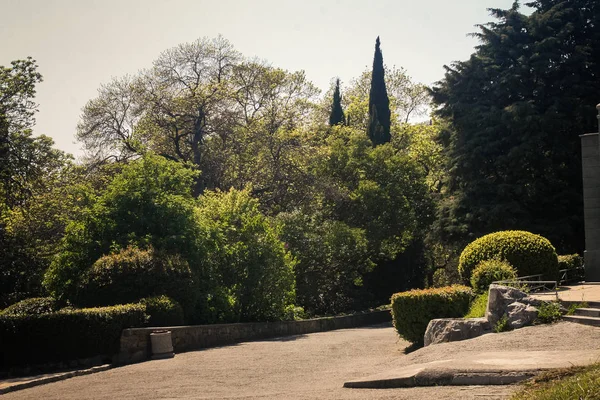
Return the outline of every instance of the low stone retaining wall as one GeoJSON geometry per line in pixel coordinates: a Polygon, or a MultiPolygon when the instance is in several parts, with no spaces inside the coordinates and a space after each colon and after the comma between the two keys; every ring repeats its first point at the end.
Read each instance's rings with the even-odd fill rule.
{"type": "Polygon", "coordinates": [[[187,351],[233,344],[240,342],[311,333],[340,329],[344,329],[377,324],[391,321],[391,314],[390,310],[385,310],[337,317],[328,317],[297,321],[288,321],[257,323],[246,323],[184,326],[153,328],[135,328],[123,330],[120,341],[120,353],[116,355],[113,362],[117,364],[125,364],[149,359],[151,354],[150,335],[153,331],[160,329],[171,330],[174,352],[183,352],[187,351]]]}

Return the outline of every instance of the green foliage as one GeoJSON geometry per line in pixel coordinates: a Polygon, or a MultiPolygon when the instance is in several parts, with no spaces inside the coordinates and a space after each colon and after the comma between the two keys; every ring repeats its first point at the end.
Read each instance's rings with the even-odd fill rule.
{"type": "Polygon", "coordinates": [[[298,212],[279,214],[277,219],[282,225],[282,239],[299,263],[295,267],[297,303],[303,306],[306,311],[314,315],[330,315],[354,309],[358,291],[362,285],[362,276],[375,266],[369,257],[368,244],[364,230],[350,227],[343,222],[327,220],[298,212]]]}
{"type": "Polygon", "coordinates": [[[468,310],[474,294],[470,288],[464,286],[456,285],[451,287],[417,290],[413,290],[394,294],[391,299],[394,326],[401,337],[413,343],[422,343],[425,332],[428,324],[432,319],[439,318],[454,318],[462,317],[468,310]]]}
{"type": "Polygon", "coordinates": [[[559,270],[568,269],[574,269],[582,267],[584,263],[583,257],[582,257],[577,254],[572,254],[568,255],[558,255],[558,266],[559,270]]]}
{"type": "Polygon", "coordinates": [[[477,293],[481,294],[483,293],[487,293],[490,285],[495,281],[499,281],[513,279],[517,279],[517,273],[514,267],[511,266],[508,262],[496,259],[491,259],[482,261],[478,264],[473,271],[470,279],[471,285],[477,293]]]}
{"type": "Polygon", "coordinates": [[[544,323],[552,323],[556,322],[560,320],[562,316],[561,305],[557,302],[542,302],[538,308],[538,312],[537,321],[544,323]]]}
{"type": "Polygon", "coordinates": [[[472,302],[468,311],[464,316],[464,318],[478,318],[485,317],[485,312],[486,314],[489,292],[485,292],[476,296],[472,302]]]}
{"type": "Polygon", "coordinates": [[[463,279],[470,279],[473,269],[482,261],[494,259],[505,260],[516,269],[519,276],[525,276],[539,274],[543,274],[546,279],[558,279],[558,265],[556,251],[550,242],[542,236],[523,231],[502,231],[483,236],[469,244],[463,251],[460,256],[458,269],[463,279]]]}
{"type": "Polygon", "coordinates": [[[194,211],[195,203],[190,191],[196,173],[181,164],[153,155],[149,154],[144,157],[128,164],[112,179],[103,193],[96,199],[92,199],[90,208],[67,226],[61,252],[53,261],[44,278],[44,285],[54,297],[70,299],[75,297],[77,287],[86,272],[100,257],[130,246],[145,248],[152,245],[159,253],[178,254],[188,263],[195,274],[200,274],[205,233],[201,231],[194,211]]]}
{"type": "Polygon", "coordinates": [[[390,142],[391,138],[390,132],[391,120],[391,114],[385,81],[383,59],[380,47],[380,40],[377,36],[373,65],[371,87],[369,97],[369,116],[368,135],[373,145],[378,145],[390,142]]]}
{"type": "Polygon", "coordinates": [[[479,32],[473,35],[481,42],[469,59],[446,67],[445,77],[433,87],[434,102],[438,105],[437,115],[448,120],[451,125],[447,139],[447,151],[449,155],[447,189],[439,214],[440,236],[455,242],[464,242],[491,232],[509,229],[518,229],[541,233],[563,251],[581,251],[583,242],[581,159],[579,134],[597,131],[596,110],[600,81],[596,73],[600,68],[600,58],[595,50],[600,45],[600,9],[593,0],[554,1],[543,0],[528,3],[534,8],[526,14],[520,13],[518,1],[509,10],[491,9],[494,22],[478,25],[479,32]]]}
{"type": "Polygon", "coordinates": [[[145,321],[144,306],[136,304],[109,307],[88,309],[66,310],[46,314],[32,315],[0,315],[0,344],[3,356],[3,367],[20,366],[52,362],[66,361],[100,355],[110,356],[118,352],[122,329],[133,327],[141,327],[145,321]]]}
{"type": "Polygon", "coordinates": [[[334,91],[330,117],[329,120],[329,125],[332,126],[345,123],[345,118],[341,102],[342,100],[340,92],[340,82],[339,77],[336,81],[335,91],[334,91]]]}
{"type": "Polygon", "coordinates": [[[149,316],[145,324],[151,327],[171,326],[184,325],[184,311],[180,304],[174,300],[164,295],[141,299],[139,303],[145,307],[145,313],[149,316]]]}
{"type": "Polygon", "coordinates": [[[445,269],[437,269],[433,274],[433,276],[432,287],[437,288],[439,288],[449,286],[452,284],[450,277],[445,269]]]}
{"type": "Polygon", "coordinates": [[[589,366],[580,366],[546,372],[538,376],[526,383],[510,398],[513,400],[568,400],[575,399],[596,400],[600,400],[600,363],[596,363],[589,366]]]}
{"type": "Polygon", "coordinates": [[[37,315],[55,312],[60,308],[58,302],[54,298],[48,297],[41,297],[39,298],[31,298],[20,301],[0,311],[0,315],[11,315],[16,316],[37,315]]]}
{"type": "Polygon", "coordinates": [[[313,173],[322,178],[319,183],[320,207],[324,214],[333,219],[342,221],[352,227],[364,229],[369,243],[369,249],[374,259],[394,259],[428,225],[432,211],[432,203],[425,180],[425,171],[421,168],[408,156],[403,148],[396,147],[394,142],[373,147],[368,138],[355,129],[343,127],[333,129],[326,141],[325,156],[315,164],[313,173]]]}
{"type": "Polygon", "coordinates": [[[133,303],[144,297],[166,295],[174,299],[181,304],[188,310],[194,306],[198,295],[198,289],[188,263],[180,256],[157,252],[152,247],[143,250],[133,247],[128,247],[116,253],[101,257],[85,273],[78,288],[76,303],[87,306],[105,306],[119,304],[133,303]]]}
{"type": "Polygon", "coordinates": [[[508,317],[504,314],[496,323],[494,327],[493,328],[494,332],[497,333],[506,332],[511,330],[511,327],[508,321],[508,317]]]}
{"type": "Polygon", "coordinates": [[[224,318],[236,321],[268,321],[284,319],[286,307],[292,305],[295,299],[293,268],[296,262],[279,239],[279,230],[259,210],[257,200],[251,197],[249,190],[231,190],[227,192],[215,192],[207,191],[199,200],[200,204],[198,212],[201,221],[210,233],[215,248],[209,255],[215,285],[207,306],[211,313],[216,314],[216,319],[224,318]],[[229,305],[228,309],[214,308],[219,305],[229,305]]]}

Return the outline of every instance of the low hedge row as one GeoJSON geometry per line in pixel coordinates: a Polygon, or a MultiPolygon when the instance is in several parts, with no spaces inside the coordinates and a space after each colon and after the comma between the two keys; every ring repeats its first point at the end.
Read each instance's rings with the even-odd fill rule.
{"type": "Polygon", "coordinates": [[[63,310],[51,313],[36,315],[0,315],[0,346],[2,353],[2,368],[18,367],[28,365],[65,361],[103,355],[111,355],[118,352],[122,329],[143,326],[146,319],[145,308],[142,304],[129,304],[102,308],[63,310]]]}
{"type": "Polygon", "coordinates": [[[415,290],[404,292],[394,294],[391,299],[393,320],[394,326],[401,337],[411,342],[419,344],[423,342],[425,331],[430,320],[437,318],[460,318],[468,312],[470,303],[474,296],[474,292],[468,287],[459,285],[449,286],[449,287],[415,290]]]}

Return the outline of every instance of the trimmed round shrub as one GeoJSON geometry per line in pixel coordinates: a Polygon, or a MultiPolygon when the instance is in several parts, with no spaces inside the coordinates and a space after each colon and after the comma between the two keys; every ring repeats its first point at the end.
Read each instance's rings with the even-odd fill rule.
{"type": "Polygon", "coordinates": [[[184,325],[184,314],[182,306],[174,300],[166,296],[162,295],[143,299],[139,301],[146,309],[146,313],[149,317],[146,325],[153,327],[184,325]]]}
{"type": "Polygon", "coordinates": [[[432,319],[441,318],[459,318],[467,313],[471,302],[475,295],[471,288],[459,285],[429,289],[413,290],[394,294],[391,299],[393,320],[394,326],[401,337],[413,343],[422,344],[427,326],[432,319]]]}
{"type": "Polygon", "coordinates": [[[128,247],[115,254],[111,254],[98,259],[86,273],[78,290],[77,302],[82,305],[89,306],[106,306],[120,304],[134,303],[143,298],[162,295],[166,295],[175,300],[186,309],[194,304],[197,294],[196,286],[188,263],[178,255],[163,254],[151,248],[144,250],[132,247],[128,247]]]}
{"type": "Polygon", "coordinates": [[[462,278],[468,281],[475,267],[482,261],[493,259],[505,260],[515,268],[519,276],[525,276],[541,274],[547,279],[558,279],[558,261],[555,249],[547,239],[539,235],[524,231],[501,231],[486,235],[470,243],[463,251],[459,259],[458,269],[462,278]]]}
{"type": "Polygon", "coordinates": [[[39,315],[58,311],[59,308],[57,300],[51,297],[39,297],[37,298],[31,298],[20,301],[8,307],[0,312],[0,315],[39,315]]]}
{"type": "Polygon", "coordinates": [[[479,263],[473,272],[470,280],[472,288],[479,294],[487,292],[492,282],[497,281],[513,279],[517,279],[517,274],[515,269],[508,262],[500,260],[493,259],[491,260],[485,260],[479,263]]]}

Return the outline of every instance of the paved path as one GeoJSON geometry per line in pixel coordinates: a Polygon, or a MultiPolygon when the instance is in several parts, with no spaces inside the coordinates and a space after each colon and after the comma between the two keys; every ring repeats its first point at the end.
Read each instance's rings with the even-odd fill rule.
{"type": "Polygon", "coordinates": [[[600,283],[584,283],[579,284],[560,286],[557,292],[553,291],[532,294],[533,296],[542,300],[547,300],[551,301],[556,300],[556,295],[558,295],[559,299],[563,301],[574,302],[600,302],[600,283]]]}
{"type": "Polygon", "coordinates": [[[467,386],[438,388],[434,387],[401,389],[348,389],[342,387],[345,381],[356,379],[381,372],[398,364],[401,359],[413,359],[420,351],[412,353],[412,357],[404,355],[403,349],[409,344],[398,339],[393,329],[387,326],[342,330],[263,341],[179,354],[173,359],[146,362],[70,379],[3,395],[2,400],[25,399],[108,399],[112,400],[123,399],[411,399],[415,400],[436,399],[506,399],[515,389],[510,386],[467,386]]]}

